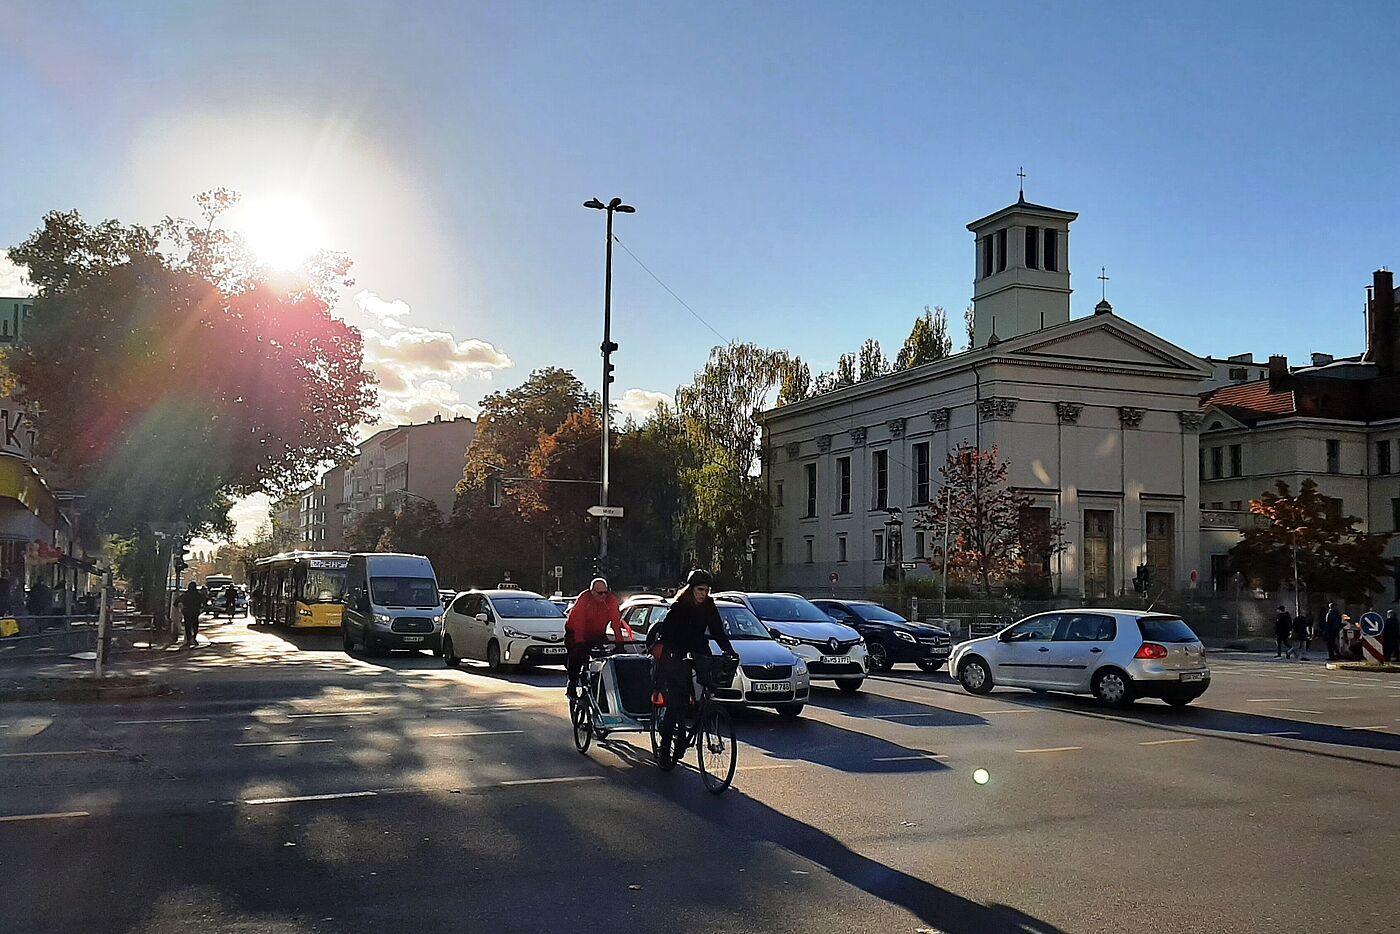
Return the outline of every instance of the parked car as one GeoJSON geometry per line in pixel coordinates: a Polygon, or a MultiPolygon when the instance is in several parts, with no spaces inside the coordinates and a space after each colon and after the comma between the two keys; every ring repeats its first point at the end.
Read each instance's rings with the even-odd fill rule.
{"type": "Polygon", "coordinates": [[[1013,624],[996,635],[962,642],[952,650],[949,667],[969,693],[985,694],[995,686],[1016,686],[1038,690],[1093,694],[1105,705],[1126,706],[1139,698],[1156,697],[1181,708],[1207,691],[1211,677],[1203,644],[1180,617],[1140,611],[1101,609],[1066,609],[1036,615],[1013,624]]]}
{"type": "Polygon", "coordinates": [[[869,659],[868,667],[871,672],[888,671],[897,663],[913,663],[926,672],[935,672],[945,664],[951,651],[951,636],[948,630],[934,625],[910,621],[872,601],[822,598],[810,601],[834,620],[854,628],[864,638],[869,659]]]}
{"type": "MultiPolygon", "coordinates": [[[[729,637],[740,658],[740,667],[729,689],[714,691],[716,701],[734,704],[774,708],[783,717],[795,717],[800,714],[809,696],[809,675],[805,661],[774,639],[767,629],[747,607],[731,601],[715,601],[729,637]]],[[[623,619],[639,637],[646,637],[669,612],[672,599],[654,595],[641,595],[628,599],[622,606],[623,619]]],[[[711,640],[711,651],[718,654],[720,648],[711,640]]]]}
{"type": "Polygon", "coordinates": [[[381,649],[437,650],[443,616],[434,570],[429,559],[420,555],[373,553],[350,555],[347,564],[341,626],[345,650],[349,653],[358,645],[371,654],[381,649]]]}
{"type": "Polygon", "coordinates": [[[805,661],[811,680],[831,680],[844,693],[858,692],[867,672],[867,650],[861,635],[853,628],[833,621],[827,614],[800,595],[784,593],[749,593],[731,591],[715,594],[716,600],[744,605],[763,623],[775,640],[805,661]]]}
{"type": "Polygon", "coordinates": [[[535,592],[518,589],[495,589],[491,590],[471,590],[458,595],[446,610],[440,654],[448,667],[458,667],[463,659],[484,660],[494,672],[524,664],[562,663],[567,653],[564,643],[565,614],[561,607],[535,592]]]}

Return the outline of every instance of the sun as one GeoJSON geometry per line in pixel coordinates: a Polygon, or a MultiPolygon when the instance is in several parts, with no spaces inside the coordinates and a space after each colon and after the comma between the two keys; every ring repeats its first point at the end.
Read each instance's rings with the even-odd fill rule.
{"type": "Polygon", "coordinates": [[[320,218],[308,204],[294,197],[271,197],[249,201],[240,206],[238,222],[234,226],[240,231],[259,262],[277,269],[297,269],[318,250],[326,246],[326,229],[320,218]]]}

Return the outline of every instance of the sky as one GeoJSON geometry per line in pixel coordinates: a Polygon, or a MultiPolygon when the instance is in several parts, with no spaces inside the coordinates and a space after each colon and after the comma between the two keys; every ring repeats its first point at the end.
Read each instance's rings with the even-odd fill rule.
{"type": "MultiPolygon", "coordinates": [[[[569,367],[592,389],[599,387],[604,217],[581,202],[622,196],[638,213],[617,218],[613,301],[617,386],[625,411],[641,416],[688,381],[714,344],[735,339],[793,351],[820,369],[873,336],[893,355],[924,305],[944,305],[956,326],[972,292],[973,242],[964,225],[1015,200],[1022,165],[1028,200],[1080,213],[1070,244],[1074,314],[1091,313],[1104,266],[1116,312],[1199,355],[1353,353],[1362,350],[1364,289],[1374,268],[1400,265],[1400,61],[1388,38],[1400,33],[1400,7],[1389,3],[960,4],[914,3],[212,2],[43,3],[0,0],[0,127],[0,247],[21,241],[51,208],[140,223],[194,211],[192,194],[223,185],[246,199],[227,219],[273,239],[292,231],[352,255],[356,280],[337,310],[366,333],[366,353],[381,377],[384,422],[474,411],[484,394],[518,384],[540,366],[569,367]]],[[[0,260],[0,295],[16,277],[0,260]]]]}

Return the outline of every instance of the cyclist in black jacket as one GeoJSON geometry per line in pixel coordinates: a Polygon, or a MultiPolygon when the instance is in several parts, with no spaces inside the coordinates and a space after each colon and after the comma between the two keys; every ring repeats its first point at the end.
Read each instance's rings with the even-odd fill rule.
{"type": "Polygon", "coordinates": [[[674,732],[675,723],[682,722],[692,696],[691,665],[688,658],[711,655],[708,640],[713,639],[725,654],[737,658],[737,654],[729,638],[710,592],[714,580],[708,571],[696,569],[690,573],[683,588],[678,592],[669,611],[654,631],[656,638],[654,653],[654,683],[661,692],[670,715],[666,717],[663,738],[669,743],[674,732]]]}

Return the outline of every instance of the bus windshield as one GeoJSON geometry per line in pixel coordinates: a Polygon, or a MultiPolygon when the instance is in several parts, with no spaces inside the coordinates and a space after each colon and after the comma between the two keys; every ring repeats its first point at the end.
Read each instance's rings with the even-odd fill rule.
{"type": "Polygon", "coordinates": [[[347,571],[343,568],[313,568],[307,570],[301,590],[300,599],[307,603],[336,603],[342,600],[347,571]]]}

